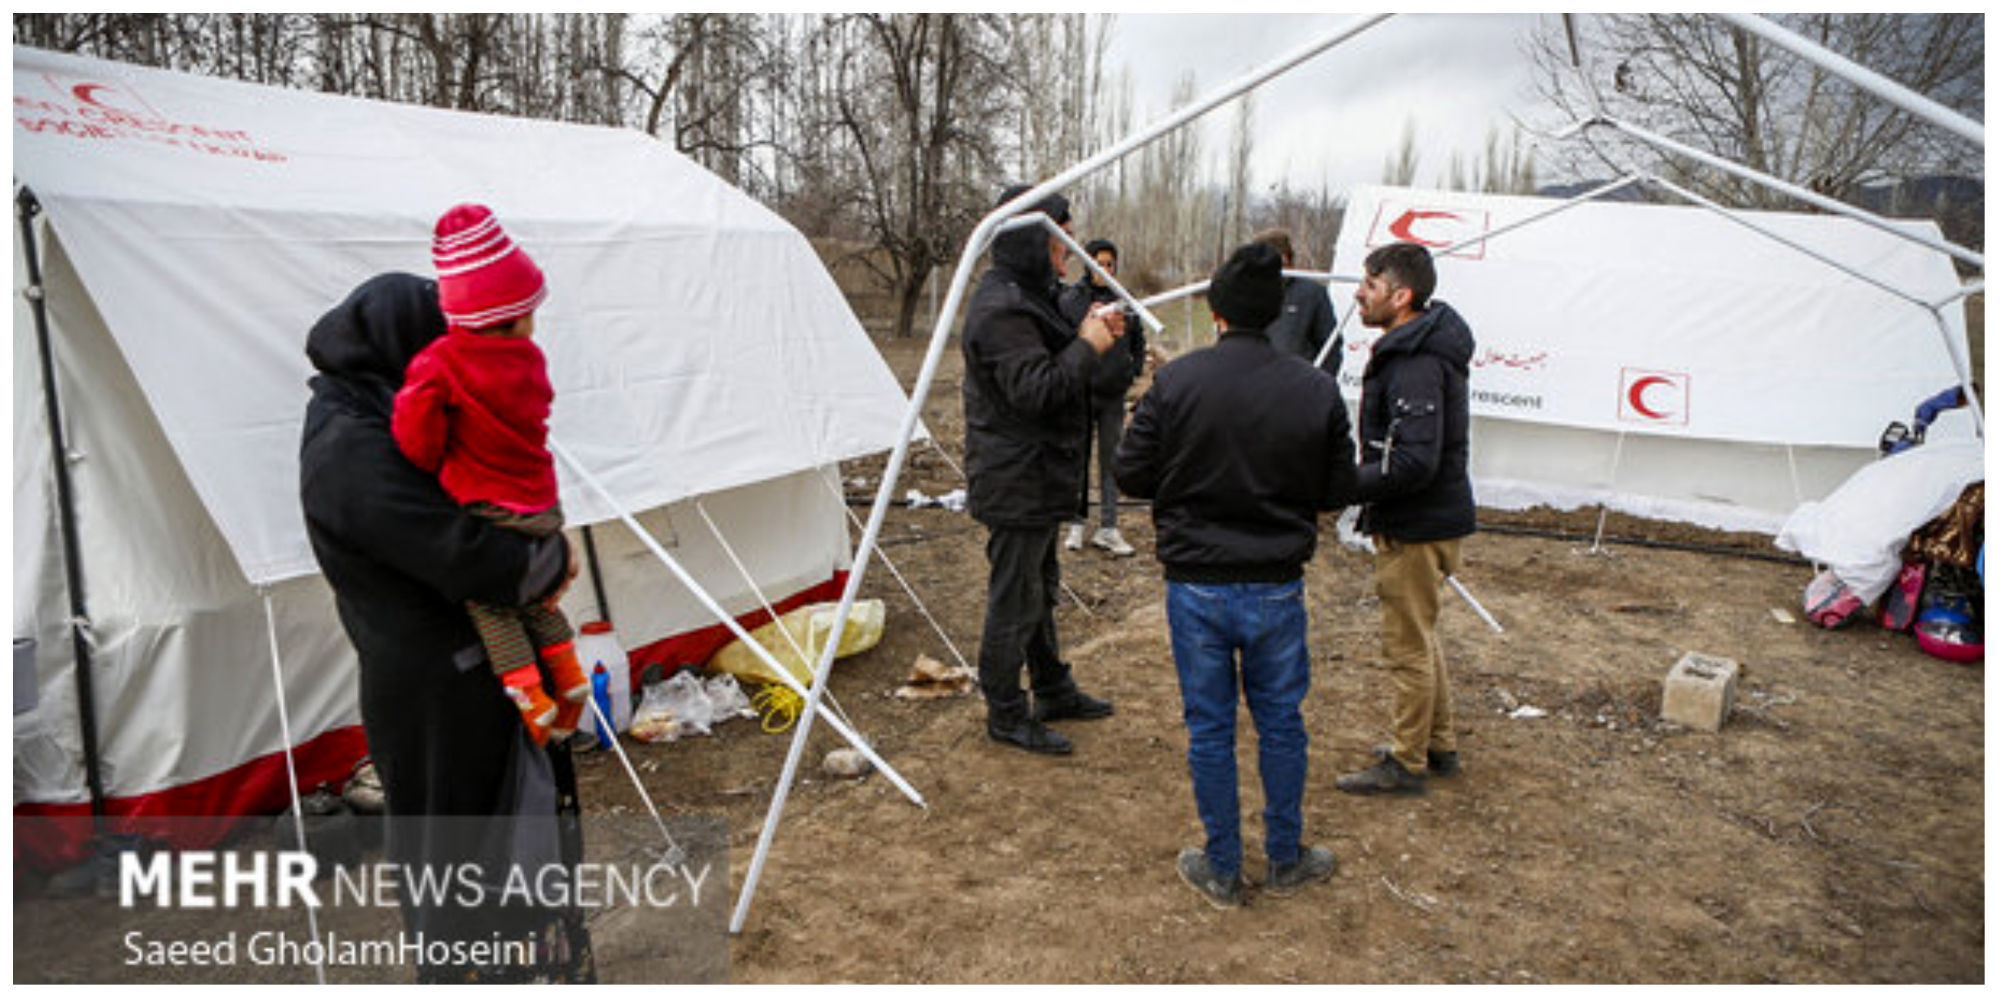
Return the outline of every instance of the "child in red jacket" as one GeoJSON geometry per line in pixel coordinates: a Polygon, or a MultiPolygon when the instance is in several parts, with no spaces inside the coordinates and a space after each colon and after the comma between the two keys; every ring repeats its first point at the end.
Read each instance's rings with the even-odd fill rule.
{"type": "MultiPolygon", "coordinates": [[[[536,535],[552,534],[562,528],[553,459],[545,444],[553,392],[542,353],[532,340],[535,310],[547,295],[542,271],[511,239],[485,205],[459,205],[446,212],[436,224],[433,249],[440,305],[450,329],[413,358],[394,402],[392,430],[400,449],[415,466],[437,473],[443,488],[469,511],[505,527],[536,535]]],[[[468,602],[468,609],[496,672],[538,746],[553,734],[559,740],[575,730],[591,688],[575,656],[573,630],[559,608],[538,604],[509,607],[468,602]],[[537,666],[538,653],[563,701],[559,704],[546,695],[537,666]]]]}

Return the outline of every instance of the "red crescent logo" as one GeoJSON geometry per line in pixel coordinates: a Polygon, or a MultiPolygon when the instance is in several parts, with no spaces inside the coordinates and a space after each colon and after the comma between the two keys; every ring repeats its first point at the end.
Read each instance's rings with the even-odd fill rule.
{"type": "Polygon", "coordinates": [[[77,99],[87,104],[112,110],[118,110],[97,100],[93,95],[95,91],[113,89],[106,85],[90,83],[82,83],[72,88],[72,92],[77,99]]]}
{"type": "Polygon", "coordinates": [[[1635,411],[1648,418],[1657,420],[1667,418],[1669,414],[1649,408],[1644,401],[1644,392],[1655,384],[1668,385],[1672,384],[1670,379],[1657,376],[1649,376],[1634,381],[1628,392],[1628,401],[1635,411]]]}
{"type": "Polygon", "coordinates": [[[1440,211],[1428,211],[1412,209],[1407,211],[1388,227],[1390,233],[1402,240],[1430,247],[1441,247],[1449,245],[1446,241],[1428,240],[1414,234],[1411,230],[1412,225],[1422,220],[1442,218],[1460,220],[1456,213],[1440,211]]]}

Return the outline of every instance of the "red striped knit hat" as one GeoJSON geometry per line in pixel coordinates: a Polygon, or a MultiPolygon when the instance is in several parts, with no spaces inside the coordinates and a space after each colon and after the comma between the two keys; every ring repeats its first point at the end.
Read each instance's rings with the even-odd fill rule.
{"type": "Polygon", "coordinates": [[[436,223],[432,253],[438,277],[439,304],[452,328],[478,330],[504,324],[533,312],[546,297],[546,284],[541,270],[510,238],[490,209],[478,204],[462,204],[449,209],[436,223]]]}

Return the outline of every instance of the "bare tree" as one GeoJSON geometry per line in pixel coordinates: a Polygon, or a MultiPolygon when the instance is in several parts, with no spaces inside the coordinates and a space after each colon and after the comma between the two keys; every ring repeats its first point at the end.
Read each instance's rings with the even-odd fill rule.
{"type": "Polygon", "coordinates": [[[1415,118],[1411,116],[1406,118],[1399,142],[1395,152],[1385,159],[1381,182],[1388,185],[1407,186],[1414,182],[1419,160],[1415,142],[1415,118]]]}
{"type": "MultiPolygon", "coordinates": [[[[1604,112],[1772,175],[1851,201],[1860,185],[1930,171],[1978,171],[1980,152],[1896,106],[1832,76],[1816,65],[1727,23],[1696,15],[1605,15],[1587,20],[1580,35],[1581,66],[1575,61],[1561,27],[1549,21],[1528,42],[1540,94],[1573,121],[1604,112]]],[[[1978,117],[1983,113],[1983,14],[1812,13],[1775,16],[1781,25],[1941,103],[1978,117]]],[[[1564,163],[1576,175],[1643,166],[1733,205],[1778,206],[1785,199],[1763,188],[1630,143],[1597,138],[1564,163]]]]}
{"type": "Polygon", "coordinates": [[[896,293],[897,302],[896,337],[908,336],[930,272],[953,257],[976,215],[987,207],[997,187],[996,128],[1007,119],[1006,27],[998,15],[902,14],[838,16],[824,22],[840,77],[831,102],[840,139],[856,170],[853,178],[861,223],[878,252],[863,260],[896,293]]]}
{"type": "Polygon", "coordinates": [[[1248,213],[1251,194],[1251,162],[1254,145],[1254,130],[1256,99],[1254,91],[1238,100],[1233,124],[1228,171],[1228,203],[1227,236],[1222,242],[1227,246],[1233,245],[1247,235],[1244,221],[1248,213]]]}

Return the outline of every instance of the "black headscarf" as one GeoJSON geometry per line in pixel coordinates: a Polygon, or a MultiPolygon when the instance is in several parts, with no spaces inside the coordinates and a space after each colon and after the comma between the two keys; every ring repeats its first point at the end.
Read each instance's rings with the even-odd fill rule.
{"type": "Polygon", "coordinates": [[[436,282],[405,273],[384,273],[363,283],[311,327],[305,352],[317,370],[385,400],[401,386],[409,362],[427,345],[447,332],[446,322],[438,304],[436,282]]]}

